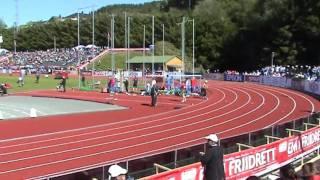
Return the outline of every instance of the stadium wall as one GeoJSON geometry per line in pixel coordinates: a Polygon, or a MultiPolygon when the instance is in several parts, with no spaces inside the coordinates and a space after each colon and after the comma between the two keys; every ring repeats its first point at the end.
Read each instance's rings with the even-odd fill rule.
{"type": "Polygon", "coordinates": [[[302,91],[313,94],[319,96],[320,96],[320,82],[318,81],[312,81],[301,79],[283,77],[263,76],[246,75],[236,74],[211,73],[209,74],[205,74],[204,77],[205,79],[218,80],[232,81],[239,82],[246,82],[259,83],[259,84],[272,86],[286,88],[302,91]]]}

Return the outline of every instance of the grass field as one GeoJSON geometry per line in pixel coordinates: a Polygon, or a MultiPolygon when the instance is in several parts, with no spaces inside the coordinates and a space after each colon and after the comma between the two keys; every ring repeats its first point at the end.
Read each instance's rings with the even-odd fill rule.
{"type": "MultiPolygon", "coordinates": [[[[40,78],[39,83],[35,83],[35,75],[29,75],[25,76],[24,82],[25,82],[23,87],[19,87],[17,82],[18,80],[18,75],[14,75],[10,76],[5,74],[1,74],[0,77],[0,83],[8,83],[12,86],[9,90],[8,88],[8,93],[22,92],[26,92],[36,90],[44,90],[55,89],[58,84],[59,84],[61,80],[55,79],[54,80],[53,75],[49,75],[47,79],[43,74],[40,78]]],[[[73,88],[78,89],[79,85],[79,81],[77,76],[70,76],[67,81],[66,87],[69,89],[73,88]]],[[[105,77],[95,77],[95,82],[100,80],[101,84],[98,88],[93,89],[96,91],[101,91],[101,87],[106,87],[107,82],[109,79],[105,77]]],[[[86,86],[81,86],[80,90],[93,90],[91,87],[90,85],[93,84],[93,78],[91,77],[86,77],[86,86]]],[[[138,87],[142,89],[144,88],[145,84],[145,83],[141,78],[138,83],[138,87]]],[[[129,88],[132,88],[132,80],[130,80],[129,88]]],[[[150,78],[149,80],[149,84],[151,82],[150,78]]]]}
{"type": "MultiPolygon", "coordinates": [[[[57,80],[52,77],[54,76],[49,75],[49,77],[47,78],[43,76],[40,77],[39,83],[35,83],[35,75],[29,75],[25,76],[25,80],[24,78],[25,83],[23,87],[19,87],[17,82],[18,80],[18,76],[16,75],[8,76],[10,75],[0,75],[0,82],[3,83],[8,83],[13,87],[7,91],[9,91],[9,93],[20,92],[35,90],[46,89],[55,89],[58,84],[59,84],[60,80],[57,80]]],[[[76,78],[69,78],[67,81],[67,88],[76,87],[78,87],[78,79],[76,78]]]]}
{"type": "MultiPolygon", "coordinates": [[[[96,71],[105,71],[109,69],[109,71],[112,67],[111,60],[112,62],[112,56],[111,54],[107,54],[95,61],[95,67],[96,71]]],[[[125,62],[126,56],[126,52],[116,52],[114,53],[115,63],[115,69],[126,69],[125,62]]],[[[132,58],[136,56],[142,56],[143,54],[143,52],[130,52],[130,58],[132,58]]],[[[93,64],[92,63],[88,65],[88,69],[92,69],[93,64]]]]}

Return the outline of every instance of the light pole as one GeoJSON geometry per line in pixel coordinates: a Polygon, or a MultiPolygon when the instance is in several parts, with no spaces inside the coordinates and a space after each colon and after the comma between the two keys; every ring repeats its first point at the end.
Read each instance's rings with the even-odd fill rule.
{"type": "Polygon", "coordinates": [[[192,48],[193,54],[193,59],[192,57],[193,61],[193,66],[192,67],[193,77],[194,75],[194,71],[195,57],[195,26],[194,19],[192,19],[193,29],[193,36],[192,34],[193,44],[192,42],[193,46],[193,50],[192,48]]]}
{"type": "Polygon", "coordinates": [[[271,68],[273,68],[273,64],[275,53],[276,52],[272,52],[271,57],[271,68]]]}
{"type": "Polygon", "coordinates": [[[80,19],[79,10],[81,9],[78,9],[77,16],[77,23],[78,25],[77,30],[78,44],[77,42],[78,46],[76,47],[79,47],[75,50],[77,50],[78,66],[78,87],[80,91],[80,85],[81,87],[80,80],[81,79],[80,75],[81,77],[80,72],[81,74],[80,63],[79,51],[80,41],[80,19]]]}
{"type": "Polygon", "coordinates": [[[115,70],[115,66],[114,51],[114,14],[112,14],[111,25],[111,47],[112,63],[112,74],[114,74],[115,70]]]}
{"type": "Polygon", "coordinates": [[[153,76],[155,71],[154,66],[154,47],[155,49],[154,40],[154,16],[152,16],[152,74],[153,76]]]}
{"type": "MultiPolygon", "coordinates": [[[[146,57],[145,56],[145,32],[146,34],[145,29],[145,25],[143,25],[143,57],[146,57]]],[[[145,64],[144,60],[146,59],[143,58],[143,72],[142,73],[144,78],[145,74],[144,75],[145,72],[145,64]]]]}
{"type": "Polygon", "coordinates": [[[14,33],[14,56],[13,57],[17,56],[16,55],[16,46],[17,42],[16,44],[17,34],[17,22],[15,22],[14,33]]]}
{"type": "Polygon", "coordinates": [[[107,48],[110,49],[111,48],[110,45],[110,32],[108,32],[107,35],[107,48]]]}
{"type": "Polygon", "coordinates": [[[183,17],[183,19],[181,23],[178,23],[178,25],[181,25],[181,54],[182,64],[180,76],[180,83],[182,80],[182,74],[184,73],[185,69],[184,60],[185,62],[185,29],[186,17],[183,17]]]}
{"type": "MultiPolygon", "coordinates": [[[[77,38],[78,44],[77,42],[78,47],[77,50],[78,66],[78,85],[79,91],[80,89],[81,83],[80,85],[81,74],[80,63],[81,65],[79,52],[80,40],[80,15],[79,11],[82,10],[90,8],[92,8],[95,6],[93,5],[91,6],[84,7],[82,8],[78,8],[77,11],[77,26],[78,24],[77,31],[77,38]]],[[[94,12],[93,14],[93,23],[94,23],[94,12]]],[[[94,32],[93,33],[93,41],[94,39],[94,32]]],[[[94,24],[93,24],[93,28],[94,28],[94,24]]],[[[94,63],[93,66],[94,68],[94,63]]],[[[94,29],[92,30],[94,31],[94,29]]]]}
{"type": "Polygon", "coordinates": [[[18,2],[19,4],[18,0],[15,0],[15,7],[16,11],[15,14],[16,12],[15,16],[16,20],[15,18],[14,29],[14,33],[13,31],[14,39],[14,54],[13,58],[15,61],[16,51],[17,41],[18,25],[18,16],[19,12],[18,7],[18,2]]]}
{"type": "Polygon", "coordinates": [[[191,20],[187,20],[187,22],[192,22],[192,73],[194,77],[194,72],[195,56],[195,27],[194,18],[191,20]]]}
{"type": "Polygon", "coordinates": [[[127,41],[127,14],[128,13],[124,12],[125,16],[125,46],[124,46],[126,50],[125,63],[126,69],[128,72],[128,56],[127,41]]]}
{"type": "Polygon", "coordinates": [[[185,27],[186,17],[183,17],[183,20],[181,25],[181,29],[182,43],[181,41],[182,45],[182,58],[183,64],[182,71],[183,75],[185,71],[185,27]]]}
{"type": "MultiPolygon", "coordinates": [[[[94,57],[94,46],[95,42],[94,39],[95,41],[94,30],[95,30],[94,27],[95,26],[94,21],[95,21],[94,17],[95,11],[94,13],[94,8],[92,8],[92,50],[91,48],[92,52],[92,57],[94,57]]],[[[95,68],[95,62],[93,61],[92,76],[92,81],[93,81],[92,83],[94,86],[95,82],[94,78],[95,68]]]]}
{"type": "Polygon", "coordinates": [[[128,17],[128,21],[127,19],[128,23],[128,28],[127,26],[128,30],[127,28],[128,33],[127,38],[128,36],[127,43],[128,43],[127,46],[127,54],[128,58],[127,56],[128,60],[127,59],[128,63],[128,75],[130,78],[130,61],[129,63],[130,59],[130,51],[129,53],[130,45],[130,23],[131,17],[128,17]]]}
{"type": "Polygon", "coordinates": [[[0,47],[1,49],[1,45],[3,42],[3,37],[1,33],[0,36],[0,47]]]}
{"type": "Polygon", "coordinates": [[[54,50],[56,53],[56,38],[55,35],[53,41],[54,39],[54,50]]]}
{"type": "Polygon", "coordinates": [[[163,33],[162,37],[163,35],[162,46],[162,51],[163,65],[163,69],[162,69],[164,73],[165,69],[165,65],[164,58],[164,34],[165,36],[164,28],[164,24],[162,24],[162,31],[163,33]]]}

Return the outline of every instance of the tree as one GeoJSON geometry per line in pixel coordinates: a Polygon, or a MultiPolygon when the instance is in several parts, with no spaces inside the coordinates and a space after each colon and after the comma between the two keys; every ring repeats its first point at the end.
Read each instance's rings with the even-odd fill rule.
{"type": "Polygon", "coordinates": [[[4,29],[8,27],[7,26],[5,22],[0,18],[0,29],[4,29]]]}

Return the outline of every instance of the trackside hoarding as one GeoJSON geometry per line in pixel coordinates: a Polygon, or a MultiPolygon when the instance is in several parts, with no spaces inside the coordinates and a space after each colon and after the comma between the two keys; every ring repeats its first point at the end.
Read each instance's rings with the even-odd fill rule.
{"type": "Polygon", "coordinates": [[[320,95],[320,81],[313,81],[302,79],[294,79],[285,77],[265,76],[248,75],[232,74],[214,73],[210,73],[208,74],[204,74],[204,79],[221,80],[229,81],[244,82],[242,81],[250,82],[279,87],[286,88],[294,89],[296,90],[308,92],[313,94],[320,95]]]}
{"type": "Polygon", "coordinates": [[[229,74],[225,73],[224,76],[224,80],[227,81],[242,82],[244,82],[244,76],[240,74],[229,74]]]}
{"type": "MultiPolygon", "coordinates": [[[[244,179],[251,175],[261,175],[272,171],[279,168],[281,166],[310,153],[320,147],[320,127],[315,127],[317,128],[310,129],[300,134],[300,135],[288,137],[272,143],[253,148],[230,154],[224,156],[224,162],[225,168],[226,178],[231,180],[236,179],[244,179]]],[[[196,163],[188,166],[183,167],[144,178],[150,180],[203,180],[203,169],[200,163],[196,163]]]]}

